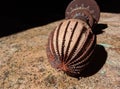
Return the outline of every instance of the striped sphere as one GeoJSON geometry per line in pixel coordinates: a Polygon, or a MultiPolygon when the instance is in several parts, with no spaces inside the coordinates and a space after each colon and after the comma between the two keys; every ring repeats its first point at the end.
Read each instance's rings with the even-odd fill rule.
{"type": "Polygon", "coordinates": [[[47,55],[50,63],[53,68],[64,71],[66,73],[71,76],[76,76],[81,74],[81,73],[86,67],[89,63],[90,61],[90,57],[92,54],[94,50],[96,43],[96,37],[92,32],[91,28],[83,21],[75,19],[66,19],[68,20],[63,20],[51,33],[48,39],[47,50],[47,55]]]}

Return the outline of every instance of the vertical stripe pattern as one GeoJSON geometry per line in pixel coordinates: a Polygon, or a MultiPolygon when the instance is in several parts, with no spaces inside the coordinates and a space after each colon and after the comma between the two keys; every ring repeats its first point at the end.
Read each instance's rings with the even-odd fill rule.
{"type": "Polygon", "coordinates": [[[92,32],[92,31],[88,25],[84,22],[80,20],[74,19],[69,19],[61,22],[58,27],[54,30],[53,31],[50,35],[48,41],[47,50],[47,54],[50,62],[53,67],[53,64],[55,68],[62,70],[67,73],[74,74],[80,74],[81,70],[83,70],[89,62],[89,58],[92,54],[93,53],[96,42],[96,37],[92,32]]]}

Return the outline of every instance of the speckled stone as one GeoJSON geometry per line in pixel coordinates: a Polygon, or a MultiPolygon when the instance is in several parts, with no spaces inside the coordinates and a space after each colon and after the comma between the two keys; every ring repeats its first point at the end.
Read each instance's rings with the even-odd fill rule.
{"type": "Polygon", "coordinates": [[[120,14],[101,13],[101,17],[99,23],[97,27],[95,27],[94,33],[97,34],[97,46],[95,50],[95,55],[91,64],[83,74],[83,77],[79,80],[75,78],[68,76],[62,72],[57,71],[51,67],[48,61],[46,54],[46,45],[48,36],[51,31],[57,26],[60,21],[53,22],[44,26],[37,27],[26,30],[26,31],[11,35],[6,37],[0,38],[0,89],[120,89],[120,14]]]}

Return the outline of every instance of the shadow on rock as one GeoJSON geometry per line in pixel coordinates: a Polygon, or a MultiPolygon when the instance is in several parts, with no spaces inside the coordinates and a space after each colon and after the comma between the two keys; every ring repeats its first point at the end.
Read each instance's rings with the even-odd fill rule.
{"type": "Polygon", "coordinates": [[[105,28],[109,27],[107,26],[109,25],[105,24],[99,23],[101,24],[97,24],[93,29],[93,33],[97,35],[100,34],[102,34],[104,32],[105,28]]]}
{"type": "Polygon", "coordinates": [[[102,68],[106,61],[107,57],[107,52],[106,52],[104,47],[100,45],[97,45],[93,54],[91,57],[91,62],[90,63],[84,71],[82,72],[81,76],[83,77],[87,77],[91,76],[95,74],[102,68]]]}

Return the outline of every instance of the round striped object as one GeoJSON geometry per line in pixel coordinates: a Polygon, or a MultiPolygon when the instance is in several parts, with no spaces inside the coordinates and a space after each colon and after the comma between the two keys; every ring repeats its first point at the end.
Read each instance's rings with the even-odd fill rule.
{"type": "Polygon", "coordinates": [[[49,61],[52,66],[53,67],[59,70],[61,70],[68,74],[68,75],[73,76],[80,75],[81,73],[89,63],[90,61],[90,57],[92,54],[94,50],[94,48],[96,44],[96,37],[92,32],[91,28],[83,21],[75,19],[69,19],[62,21],[51,33],[48,39],[47,50],[47,54],[49,61]]]}

